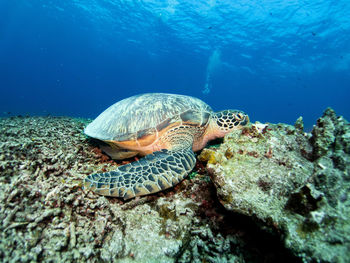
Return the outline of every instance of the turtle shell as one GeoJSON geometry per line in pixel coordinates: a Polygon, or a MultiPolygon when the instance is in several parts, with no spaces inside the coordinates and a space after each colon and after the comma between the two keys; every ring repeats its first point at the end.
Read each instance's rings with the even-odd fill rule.
{"type": "Polygon", "coordinates": [[[175,125],[180,122],[196,126],[202,126],[207,125],[210,117],[213,112],[210,106],[198,99],[193,97],[182,95],[159,93],[148,93],[130,97],[120,101],[112,105],[103,112],[91,123],[84,130],[85,134],[94,138],[105,141],[132,141],[137,139],[144,138],[150,135],[154,138],[157,134],[171,125],[175,125]]]}

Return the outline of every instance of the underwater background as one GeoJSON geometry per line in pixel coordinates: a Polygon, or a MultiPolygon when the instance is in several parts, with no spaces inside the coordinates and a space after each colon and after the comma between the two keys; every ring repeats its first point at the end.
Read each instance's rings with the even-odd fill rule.
{"type": "Polygon", "coordinates": [[[33,0],[29,1],[20,0],[12,1],[0,0],[0,116],[27,115],[61,115],[94,118],[108,106],[128,96],[148,92],[161,92],[185,94],[197,97],[205,101],[215,110],[234,108],[243,110],[249,114],[252,121],[294,123],[299,116],[303,116],[306,130],[310,129],[326,107],[330,106],[340,115],[350,119],[349,99],[350,95],[350,1],[345,0],[309,1],[296,0],[234,1],[175,1],[68,0],[56,1],[33,0]]]}
{"type": "MultiPolygon", "coordinates": [[[[350,255],[350,106],[350,1],[254,0],[206,1],[34,0],[0,0],[0,262],[102,262],[135,263],[173,262],[298,263],[349,263],[350,255]],[[82,133],[89,122],[113,103],[130,96],[146,92],[160,92],[186,94],[200,98],[217,110],[236,108],[249,113],[252,123],[239,130],[232,131],[222,140],[214,140],[196,155],[194,169],[179,183],[179,166],[164,150],[161,154],[168,161],[152,160],[156,154],[142,159],[112,160],[102,152],[98,142],[82,133]],[[140,187],[161,189],[164,183],[175,186],[159,192],[128,200],[100,195],[93,184],[86,185],[86,178],[97,177],[96,173],[117,174],[127,168],[129,173],[115,185],[115,178],[101,178],[95,185],[99,188],[104,185],[124,191],[120,181],[131,181],[134,187],[126,189],[140,195],[140,187]],[[157,181],[159,162],[162,169],[174,170],[157,181]],[[138,172],[138,165],[143,166],[145,173],[138,172]],[[142,179],[151,171],[148,180],[142,179]]],[[[173,156],[185,155],[183,150],[172,147],[173,156]]],[[[187,140],[179,132],[174,138],[187,140]]]]}

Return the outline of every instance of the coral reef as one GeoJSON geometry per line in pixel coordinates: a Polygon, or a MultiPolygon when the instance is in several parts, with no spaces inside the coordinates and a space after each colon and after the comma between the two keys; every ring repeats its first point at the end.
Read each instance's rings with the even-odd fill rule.
{"type": "Polygon", "coordinates": [[[349,124],[329,108],[310,134],[303,132],[302,118],[294,126],[257,123],[243,130],[229,134],[222,144],[205,148],[199,156],[195,171],[174,189],[124,202],[119,199],[100,196],[82,189],[82,178],[94,171],[108,171],[125,162],[117,163],[111,160],[98,149],[94,141],[87,138],[82,131],[88,120],[68,118],[38,117],[16,117],[0,119],[0,257],[3,262],[209,262],[298,262],[304,261],[343,262],[350,256],[348,251],[349,243],[349,163],[350,141],[349,124]]]}
{"type": "Polygon", "coordinates": [[[282,124],[265,124],[257,123],[241,131],[234,132],[225,137],[224,143],[217,149],[204,149],[198,159],[208,162],[207,167],[217,190],[218,197],[223,206],[228,210],[243,214],[255,219],[257,223],[269,227],[272,232],[280,233],[286,247],[290,249],[293,253],[307,262],[346,262],[350,256],[350,221],[350,201],[348,197],[350,186],[349,178],[350,174],[350,160],[349,149],[350,127],[348,122],[341,117],[337,117],[332,109],[327,109],[322,117],[318,121],[311,134],[304,133],[302,119],[298,119],[294,126],[282,124]]]}
{"type": "MultiPolygon", "coordinates": [[[[91,192],[85,192],[81,187],[83,178],[90,172],[112,170],[119,164],[112,161],[101,152],[82,132],[87,120],[67,118],[37,117],[14,117],[0,119],[0,215],[1,221],[0,230],[0,257],[3,262],[136,262],[204,262],[221,262],[226,259],[244,258],[271,258],[271,253],[264,253],[273,249],[274,243],[269,244],[268,248],[262,243],[248,244],[249,237],[243,228],[230,229],[229,233],[221,231],[219,224],[232,220],[224,215],[224,211],[219,211],[216,203],[214,190],[202,164],[198,163],[197,168],[202,174],[196,173],[173,189],[150,196],[137,199],[125,203],[118,199],[99,196],[91,192]]],[[[275,262],[282,257],[280,253],[273,257],[275,262]]]]}

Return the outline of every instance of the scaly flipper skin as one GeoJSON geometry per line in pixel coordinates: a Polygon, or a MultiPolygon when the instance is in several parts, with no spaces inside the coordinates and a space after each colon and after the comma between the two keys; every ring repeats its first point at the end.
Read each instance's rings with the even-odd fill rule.
{"type": "Polygon", "coordinates": [[[138,196],[154,193],[167,189],[177,184],[195,167],[196,159],[191,146],[189,148],[186,143],[187,148],[178,148],[175,150],[163,150],[152,153],[137,161],[119,167],[115,170],[110,172],[89,175],[84,182],[85,188],[89,188],[100,195],[119,197],[125,200],[138,196]]]}

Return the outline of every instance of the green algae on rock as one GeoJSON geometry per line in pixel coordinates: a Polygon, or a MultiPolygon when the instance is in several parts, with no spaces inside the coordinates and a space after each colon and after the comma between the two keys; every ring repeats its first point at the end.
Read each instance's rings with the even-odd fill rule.
{"type": "Polygon", "coordinates": [[[240,132],[234,132],[226,136],[223,144],[216,151],[210,150],[203,151],[199,158],[208,161],[207,167],[217,190],[219,199],[226,209],[252,217],[276,230],[281,233],[287,248],[307,262],[317,261],[328,262],[345,262],[350,256],[349,248],[350,242],[350,201],[348,197],[350,186],[350,167],[349,144],[350,130],[349,123],[341,117],[336,116],[333,110],[327,109],[322,117],[318,121],[311,134],[303,133],[301,118],[293,126],[282,124],[262,124],[258,123],[240,132]]]}

